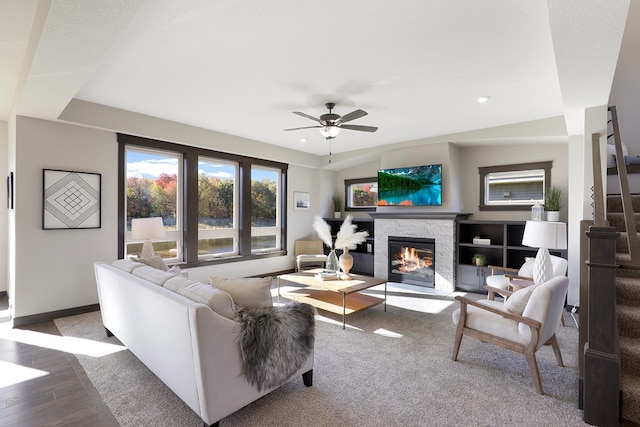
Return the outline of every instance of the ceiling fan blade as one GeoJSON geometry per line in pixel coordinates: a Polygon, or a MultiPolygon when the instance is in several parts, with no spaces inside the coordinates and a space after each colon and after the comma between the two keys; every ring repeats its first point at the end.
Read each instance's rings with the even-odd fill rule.
{"type": "Polygon", "coordinates": [[[339,127],[342,129],[354,130],[361,131],[370,132],[374,132],[379,128],[377,127],[367,126],[357,125],[340,125],[339,127]]]}
{"type": "Polygon", "coordinates": [[[322,123],[320,119],[307,114],[302,112],[293,112],[294,114],[310,119],[315,121],[319,123],[322,123]]]}
{"type": "Polygon", "coordinates": [[[352,120],[365,116],[368,114],[365,110],[358,109],[341,117],[339,120],[341,123],[345,123],[352,120]]]}
{"type": "Polygon", "coordinates": [[[284,129],[284,131],[288,131],[304,129],[315,128],[319,128],[323,126],[308,126],[306,127],[300,127],[296,128],[284,129]]]}

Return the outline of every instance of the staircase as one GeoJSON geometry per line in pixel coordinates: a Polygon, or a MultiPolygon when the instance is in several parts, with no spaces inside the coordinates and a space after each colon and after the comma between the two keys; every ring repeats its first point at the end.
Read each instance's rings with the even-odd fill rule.
{"type": "MultiPolygon", "coordinates": [[[[616,303],[619,340],[619,348],[623,397],[623,419],[640,424],[640,267],[635,268],[618,268],[616,276],[616,303]]],[[[627,233],[625,227],[621,200],[619,196],[607,196],[607,221],[621,234],[616,244],[616,258],[621,261],[629,259],[627,240],[627,233]]],[[[636,233],[640,231],[640,196],[635,195],[632,199],[636,233]]]]}

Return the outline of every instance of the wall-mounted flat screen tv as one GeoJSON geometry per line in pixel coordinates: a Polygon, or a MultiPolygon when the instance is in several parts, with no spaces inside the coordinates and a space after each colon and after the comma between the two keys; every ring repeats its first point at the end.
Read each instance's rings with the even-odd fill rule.
{"type": "Polygon", "coordinates": [[[442,164],[430,165],[400,168],[382,169],[378,171],[378,206],[442,206],[442,164]]]}

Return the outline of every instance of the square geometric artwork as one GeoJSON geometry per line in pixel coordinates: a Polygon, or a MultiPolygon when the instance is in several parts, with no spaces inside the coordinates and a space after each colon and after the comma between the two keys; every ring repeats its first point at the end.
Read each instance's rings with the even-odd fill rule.
{"type": "Polygon", "coordinates": [[[101,227],[101,174],[44,169],[43,174],[43,229],[84,229],[101,227]]]}

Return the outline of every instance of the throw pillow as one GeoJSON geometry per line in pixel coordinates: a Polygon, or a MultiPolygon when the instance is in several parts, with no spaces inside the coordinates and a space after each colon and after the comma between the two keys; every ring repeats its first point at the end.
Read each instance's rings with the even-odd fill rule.
{"type": "Polygon", "coordinates": [[[525,262],[521,267],[518,272],[518,276],[525,277],[533,277],[533,273],[535,261],[535,258],[531,257],[525,257],[525,262]]]}
{"type": "Polygon", "coordinates": [[[242,278],[234,279],[214,277],[210,278],[210,284],[214,287],[222,290],[228,293],[232,298],[235,304],[246,308],[269,307],[273,306],[271,292],[272,277],[258,278],[242,278]]]}
{"type": "Polygon", "coordinates": [[[533,291],[537,285],[533,285],[518,290],[509,297],[504,304],[505,309],[515,314],[522,315],[530,297],[533,291]]]}
{"type": "Polygon", "coordinates": [[[148,258],[142,258],[138,257],[132,258],[134,261],[143,263],[151,267],[164,271],[168,271],[169,268],[165,261],[159,256],[156,255],[148,258]]]}

